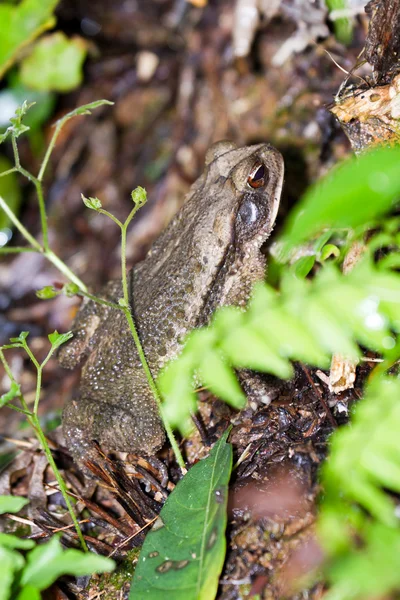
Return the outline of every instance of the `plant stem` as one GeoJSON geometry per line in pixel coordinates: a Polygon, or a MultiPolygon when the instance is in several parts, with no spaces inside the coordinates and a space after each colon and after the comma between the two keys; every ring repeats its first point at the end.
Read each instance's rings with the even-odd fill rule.
{"type": "Polygon", "coordinates": [[[16,254],[21,253],[36,252],[36,248],[26,247],[1,247],[0,250],[0,254],[16,254]]]}
{"type": "Polygon", "coordinates": [[[9,207],[5,201],[0,195],[0,206],[10,220],[14,225],[37,252],[43,253],[43,249],[41,246],[22,224],[9,207]]]}
{"type": "Polygon", "coordinates": [[[8,175],[12,173],[17,171],[17,169],[18,168],[14,167],[0,173],[0,178],[8,175]]]}
{"type": "Polygon", "coordinates": [[[51,249],[47,249],[49,250],[43,252],[44,256],[65,275],[70,281],[74,283],[79,287],[82,292],[87,292],[87,287],[69,268],[51,249]]]}
{"type": "Polygon", "coordinates": [[[89,551],[71,503],[65,483],[56,465],[51,451],[41,427],[38,417],[35,414],[28,418],[33,427],[49,463],[53,471],[70,515],[73,522],[82,547],[85,552],[89,551]]]}
{"type": "MultiPolygon", "coordinates": [[[[121,227],[121,266],[122,282],[124,306],[122,308],[126,318],[139,355],[140,360],[149,385],[157,405],[159,413],[162,419],[162,412],[161,408],[162,402],[160,394],[150,369],[132,316],[132,308],[129,301],[129,295],[127,278],[126,257],[126,242],[127,228],[135,214],[141,205],[135,205],[125,222],[121,227]]],[[[167,421],[163,418],[163,422],[167,435],[168,439],[174,452],[177,461],[183,473],[187,473],[184,461],[171,427],[167,421]]]]}
{"type": "Polygon", "coordinates": [[[18,149],[15,135],[13,133],[11,137],[14,157],[15,166],[18,170],[20,167],[20,161],[18,149]]]}
{"type": "Polygon", "coordinates": [[[56,127],[50,142],[48,146],[40,168],[37,179],[40,183],[43,179],[43,177],[49,161],[51,155],[57,139],[61,129],[64,123],[61,119],[56,125],[56,127]]]}
{"type": "MultiPolygon", "coordinates": [[[[123,307],[122,309],[128,322],[144,371],[150,388],[156,401],[159,413],[162,417],[161,404],[162,404],[161,397],[147,362],[131,313],[130,305],[127,307],[123,307]]],[[[177,461],[183,473],[186,473],[186,469],[184,461],[171,427],[167,421],[163,419],[164,426],[167,434],[168,439],[172,447],[177,461]]]]}

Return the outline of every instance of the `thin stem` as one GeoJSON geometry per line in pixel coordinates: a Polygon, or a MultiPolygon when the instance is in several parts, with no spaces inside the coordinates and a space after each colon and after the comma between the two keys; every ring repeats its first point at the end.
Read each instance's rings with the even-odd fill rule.
{"type": "Polygon", "coordinates": [[[44,200],[42,184],[39,180],[33,182],[35,186],[38,200],[40,216],[43,241],[43,246],[46,252],[49,250],[48,233],[47,214],[44,200]]]}
{"type": "Polygon", "coordinates": [[[122,230],[123,226],[122,222],[111,213],[104,209],[100,208],[95,211],[106,216],[112,220],[115,224],[116,223],[122,230]]]}
{"type": "MultiPolygon", "coordinates": [[[[161,397],[147,362],[138,334],[131,313],[130,307],[129,306],[122,309],[128,322],[144,371],[150,388],[156,401],[159,413],[162,417],[162,404],[161,397]]],[[[167,420],[163,419],[163,423],[170,443],[175,455],[177,461],[183,473],[186,473],[186,469],[184,461],[178,445],[172,431],[172,429],[167,420]]]]}
{"type": "Polygon", "coordinates": [[[1,247],[0,250],[0,254],[12,254],[23,253],[32,252],[36,252],[38,251],[34,248],[28,247],[1,247]]]}
{"type": "Polygon", "coordinates": [[[57,139],[61,129],[64,124],[62,120],[57,123],[54,133],[48,146],[44,157],[41,166],[37,179],[40,183],[43,180],[44,174],[48,164],[51,155],[57,139]]]}
{"type": "Polygon", "coordinates": [[[81,530],[71,502],[68,493],[65,483],[55,463],[53,456],[42,429],[37,415],[33,415],[29,419],[34,429],[40,443],[45,453],[47,459],[53,471],[68,510],[75,527],[79,539],[82,547],[87,552],[89,551],[81,530]]]}
{"type": "Polygon", "coordinates": [[[31,245],[34,248],[40,253],[43,253],[43,249],[41,246],[36,240],[27,230],[19,220],[2,197],[0,195],[0,206],[3,210],[7,216],[14,225],[31,245]]]}
{"type": "Polygon", "coordinates": [[[82,292],[87,292],[87,287],[69,268],[51,249],[47,249],[49,250],[43,252],[46,258],[64,274],[70,281],[74,283],[79,287],[82,292]]]}
{"type": "Polygon", "coordinates": [[[12,173],[17,171],[17,168],[15,167],[13,167],[1,173],[0,174],[0,178],[8,175],[12,173]]]}
{"type": "Polygon", "coordinates": [[[11,137],[14,157],[15,166],[18,170],[20,167],[20,161],[18,149],[15,135],[13,133],[11,137]]]}
{"type": "Polygon", "coordinates": [[[80,292],[81,295],[98,304],[107,306],[114,309],[121,310],[121,307],[117,304],[103,299],[91,294],[87,292],[80,292]]]}
{"type": "Polygon", "coordinates": [[[6,406],[11,409],[23,414],[28,417],[31,417],[32,415],[32,414],[29,410],[25,410],[18,407],[11,403],[7,403],[6,406]]]}

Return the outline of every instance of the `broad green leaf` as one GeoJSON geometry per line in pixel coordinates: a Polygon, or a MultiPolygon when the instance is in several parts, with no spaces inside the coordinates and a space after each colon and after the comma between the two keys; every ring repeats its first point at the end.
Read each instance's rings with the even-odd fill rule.
{"type": "Polygon", "coordinates": [[[26,86],[39,91],[53,91],[65,93],[74,89],[80,85],[83,79],[82,67],[87,53],[87,45],[84,39],[76,36],[70,39],[62,32],[58,31],[43,37],[36,43],[31,54],[22,60],[20,73],[21,81],[26,86]]]}
{"type": "MultiPolygon", "coordinates": [[[[334,28],[335,34],[339,42],[346,44],[350,44],[352,37],[352,20],[348,17],[341,17],[334,20],[334,28]]],[[[346,9],[348,6],[348,0],[326,0],[326,4],[330,12],[341,9],[346,9]]]]}
{"type": "Polygon", "coordinates": [[[302,257],[294,263],[292,268],[294,273],[296,277],[304,279],[311,271],[315,263],[316,258],[315,254],[310,256],[304,256],[302,257]]]}
{"type": "Polygon", "coordinates": [[[226,544],[225,537],[228,486],[232,465],[232,452],[231,445],[226,443],[228,430],[215,445],[207,458],[194,465],[179,483],[167,500],[158,519],[146,538],[139,558],[129,596],[131,600],[214,600],[217,589],[219,577],[224,561],[226,544]]]}
{"type": "Polygon", "coordinates": [[[0,532],[0,546],[5,547],[12,549],[22,549],[27,550],[33,548],[35,545],[35,541],[30,539],[23,539],[11,534],[8,534],[0,532]]]}
{"type": "Polygon", "coordinates": [[[1,566],[0,571],[0,600],[9,600],[11,589],[14,578],[14,574],[22,568],[24,564],[24,560],[21,554],[0,546],[0,562],[1,566]]]}
{"type": "Polygon", "coordinates": [[[17,600],[41,600],[41,595],[39,591],[36,587],[29,585],[27,585],[23,587],[23,588],[19,593],[16,599],[17,600]]]}
{"type": "Polygon", "coordinates": [[[188,435],[193,428],[190,419],[191,414],[196,412],[197,406],[196,397],[194,393],[193,374],[192,361],[186,361],[183,355],[180,360],[175,361],[169,364],[166,368],[162,370],[158,377],[157,384],[164,400],[162,407],[163,418],[169,423],[171,427],[178,428],[183,435],[188,435]]]}
{"type": "Polygon", "coordinates": [[[40,590],[47,589],[59,576],[68,574],[78,576],[82,576],[92,574],[96,572],[111,572],[115,567],[115,562],[108,558],[91,553],[85,553],[74,549],[70,549],[63,551],[62,547],[57,537],[53,537],[49,542],[37,546],[27,554],[27,563],[21,578],[21,585],[30,585],[35,587],[40,590]]]}
{"type": "Polygon", "coordinates": [[[220,346],[224,353],[235,366],[242,368],[247,368],[273,374],[283,379],[288,379],[293,375],[293,370],[288,360],[278,355],[263,337],[255,330],[248,326],[244,326],[232,331],[226,338],[222,340],[220,346]]]}
{"type": "Polygon", "coordinates": [[[246,397],[241,388],[233,371],[227,364],[218,351],[212,350],[206,352],[199,366],[199,372],[201,381],[210,388],[211,391],[235,408],[239,409],[244,407],[246,403],[246,397]]]}
{"type": "Polygon", "coordinates": [[[388,597],[388,592],[400,588],[400,572],[398,564],[398,559],[400,552],[400,530],[374,522],[367,525],[365,530],[364,545],[361,552],[346,553],[335,562],[328,571],[328,576],[333,586],[324,596],[325,600],[363,600],[367,598],[379,598],[388,597]]]}
{"type": "MultiPolygon", "coordinates": [[[[21,199],[21,190],[18,182],[16,173],[11,173],[1,178],[1,173],[7,171],[13,167],[13,164],[4,156],[0,155],[0,196],[3,197],[14,214],[18,216],[21,199]]],[[[7,227],[9,228],[13,227],[10,221],[5,213],[1,210],[0,215],[0,230],[7,227]]],[[[0,241],[0,245],[3,245],[0,241]]]]}
{"type": "Polygon", "coordinates": [[[20,396],[20,386],[14,381],[13,381],[10,386],[10,390],[4,394],[0,397],[0,407],[4,406],[15,398],[20,396]]]}
{"type": "Polygon", "coordinates": [[[284,246],[283,254],[287,253],[289,249],[312,237],[325,228],[353,228],[360,225],[364,225],[370,221],[386,213],[394,207],[400,196],[400,178],[399,173],[400,147],[387,148],[381,147],[357,158],[353,157],[339,166],[320,182],[309,189],[288,218],[283,234],[282,239],[284,246]]]}
{"type": "Polygon", "coordinates": [[[55,19],[53,13],[58,3],[58,0],[23,0],[15,4],[3,3],[0,6],[0,20],[2,32],[0,39],[0,78],[4,73],[15,61],[18,57],[20,51],[23,47],[28,45],[44,31],[51,28],[55,25],[55,19]]]}
{"type": "Polygon", "coordinates": [[[25,505],[29,503],[29,500],[26,498],[15,496],[0,496],[0,514],[9,513],[18,513],[25,505]]]}

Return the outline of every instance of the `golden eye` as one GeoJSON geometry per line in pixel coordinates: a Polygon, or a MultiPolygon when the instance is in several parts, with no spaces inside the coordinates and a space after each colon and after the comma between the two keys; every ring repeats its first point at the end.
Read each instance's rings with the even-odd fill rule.
{"type": "Polygon", "coordinates": [[[253,188],[259,188],[265,186],[268,180],[268,173],[266,168],[264,164],[258,161],[253,165],[253,166],[248,177],[247,183],[253,188]]]}

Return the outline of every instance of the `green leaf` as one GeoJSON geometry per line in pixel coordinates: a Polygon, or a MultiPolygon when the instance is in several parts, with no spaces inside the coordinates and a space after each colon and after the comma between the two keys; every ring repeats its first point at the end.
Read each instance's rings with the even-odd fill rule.
{"type": "Polygon", "coordinates": [[[281,240],[284,246],[283,255],[287,254],[291,248],[312,237],[325,228],[352,228],[363,225],[387,212],[393,208],[400,195],[400,178],[398,172],[398,167],[400,160],[400,147],[389,148],[381,147],[359,157],[350,159],[339,166],[320,182],[308,190],[305,195],[290,214],[281,240]]]}
{"type": "Polygon", "coordinates": [[[23,587],[23,588],[19,593],[16,599],[17,600],[41,600],[41,595],[39,591],[36,587],[29,585],[27,585],[23,587]]]}
{"type": "Polygon", "coordinates": [[[129,598],[133,600],[148,598],[152,600],[213,600],[217,592],[219,577],[224,561],[226,544],[225,537],[228,486],[232,465],[232,452],[231,445],[226,443],[228,430],[215,445],[207,458],[194,465],[176,487],[167,500],[153,528],[146,537],[135,572],[129,598]]]}
{"type": "Polygon", "coordinates": [[[100,200],[96,197],[91,197],[87,198],[82,193],[81,196],[82,200],[86,207],[92,210],[96,211],[102,208],[102,204],[100,200]]]}
{"type": "Polygon", "coordinates": [[[400,552],[400,530],[374,522],[366,526],[363,551],[346,553],[333,564],[328,571],[328,576],[333,586],[324,596],[325,600],[363,600],[367,598],[380,598],[387,597],[389,592],[400,588],[400,571],[398,565],[398,559],[400,552]]]}
{"type": "Polygon", "coordinates": [[[87,45],[84,39],[77,36],[70,39],[62,32],[58,31],[41,38],[35,45],[31,54],[22,61],[20,73],[21,80],[24,85],[38,91],[53,91],[65,93],[74,89],[82,83],[83,77],[82,67],[87,53],[87,45]]]}
{"type": "Polygon", "coordinates": [[[19,571],[24,566],[24,560],[21,554],[0,546],[0,562],[1,566],[0,571],[0,600],[9,600],[15,573],[19,571]]]}
{"type": "Polygon", "coordinates": [[[62,575],[68,575],[82,576],[92,574],[96,572],[111,572],[115,567],[115,562],[108,558],[90,553],[84,553],[74,549],[70,549],[63,551],[62,547],[57,537],[54,537],[47,543],[37,546],[27,554],[27,563],[22,574],[21,581],[21,585],[30,585],[35,587],[40,590],[46,589],[57,579],[62,575]]]}
{"type": "Polygon", "coordinates": [[[52,346],[52,348],[57,348],[66,342],[73,337],[73,333],[71,332],[72,331],[61,334],[56,331],[52,332],[54,333],[48,335],[48,338],[52,346]]]}
{"type": "Polygon", "coordinates": [[[206,352],[199,366],[200,378],[203,383],[209,387],[212,392],[224,400],[232,406],[237,409],[243,408],[246,403],[246,397],[239,385],[236,377],[233,371],[227,364],[218,351],[211,350],[206,352]]]}
{"type": "Polygon", "coordinates": [[[222,341],[220,346],[227,357],[231,360],[233,365],[242,368],[248,368],[273,374],[283,379],[287,379],[291,377],[293,371],[289,361],[277,354],[265,338],[262,337],[258,331],[254,330],[247,326],[243,326],[235,330],[222,341]]]}
{"type": "Polygon", "coordinates": [[[95,101],[81,106],[68,113],[56,122],[56,126],[61,126],[68,120],[77,116],[86,115],[90,115],[92,110],[104,105],[112,105],[115,103],[110,101],[102,99],[102,100],[95,101]]]}
{"type": "Polygon", "coordinates": [[[41,299],[51,299],[55,297],[60,294],[60,291],[55,289],[53,286],[46,286],[41,289],[36,291],[36,296],[41,299]]]}
{"type": "Polygon", "coordinates": [[[23,331],[22,331],[17,338],[10,338],[10,341],[13,343],[18,343],[23,344],[29,335],[29,332],[23,331]]]}
{"type": "Polygon", "coordinates": [[[35,103],[28,103],[25,99],[20,107],[19,105],[15,111],[15,116],[10,118],[12,125],[7,128],[6,132],[0,135],[0,143],[4,142],[11,134],[16,138],[29,130],[29,126],[23,123],[22,121],[27,112],[35,103]]]}
{"type": "Polygon", "coordinates": [[[340,256],[340,250],[336,245],[332,244],[326,244],[322,249],[320,255],[320,261],[322,262],[326,260],[332,256],[336,258],[340,256]]]}
{"type": "Polygon", "coordinates": [[[197,405],[196,397],[193,390],[193,373],[191,361],[188,362],[184,356],[178,360],[171,363],[164,369],[160,373],[157,380],[157,384],[164,400],[162,407],[162,412],[163,418],[169,423],[171,427],[179,429],[183,435],[188,435],[193,428],[190,417],[192,413],[196,413],[197,405]]]}
{"type": "MultiPolygon", "coordinates": [[[[352,37],[352,20],[347,17],[341,17],[334,20],[334,29],[336,37],[338,41],[344,44],[350,44],[352,37]]],[[[344,9],[348,7],[348,0],[326,0],[326,4],[330,11],[341,9],[344,9]]]]}
{"type": "Polygon", "coordinates": [[[294,264],[292,268],[294,273],[296,277],[303,279],[307,277],[307,276],[311,271],[315,263],[316,258],[315,254],[310,256],[304,256],[297,260],[294,264]]]}
{"type": "Polygon", "coordinates": [[[58,0],[23,0],[16,4],[2,3],[0,6],[0,20],[2,32],[0,39],[0,79],[4,73],[15,61],[18,57],[20,51],[23,47],[28,45],[44,31],[55,26],[55,20],[53,13],[58,3],[58,0]]]}
{"type": "Polygon", "coordinates": [[[0,397],[0,407],[4,406],[15,398],[20,396],[21,395],[20,386],[14,381],[11,382],[10,390],[4,394],[0,397]]]}
{"type": "MultiPolygon", "coordinates": [[[[21,190],[18,182],[16,173],[11,173],[1,178],[1,173],[7,171],[13,167],[13,164],[4,156],[0,155],[0,196],[5,199],[9,207],[14,214],[18,216],[21,202],[21,190]]],[[[2,210],[0,213],[0,230],[7,227],[9,228],[13,227],[10,220],[2,210]]],[[[5,245],[0,242],[0,246],[5,245]]]]}
{"type": "Polygon", "coordinates": [[[9,513],[18,513],[23,507],[29,503],[29,500],[26,498],[15,496],[0,496],[0,514],[9,513]]]}
{"type": "Polygon", "coordinates": [[[35,546],[35,541],[30,539],[23,539],[11,534],[1,533],[0,531],[0,546],[12,549],[20,549],[29,550],[35,546]]]}

